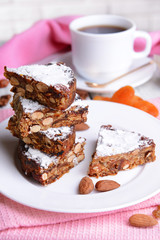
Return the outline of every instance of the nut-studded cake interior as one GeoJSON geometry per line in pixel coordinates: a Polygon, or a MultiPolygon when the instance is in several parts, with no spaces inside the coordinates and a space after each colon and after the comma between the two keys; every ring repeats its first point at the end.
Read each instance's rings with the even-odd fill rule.
{"type": "Polygon", "coordinates": [[[85,138],[80,138],[76,139],[75,132],[75,125],[87,121],[88,107],[80,98],[76,93],[76,80],[73,71],[63,63],[51,63],[46,65],[34,65],[24,66],[17,68],[11,68],[5,67],[5,75],[13,86],[11,90],[14,92],[13,100],[11,105],[15,112],[8,122],[8,129],[11,131],[12,135],[20,139],[19,143],[18,154],[22,168],[26,175],[30,175],[37,181],[43,185],[46,185],[55,181],[85,158],[84,152],[85,138]]]}
{"type": "Polygon", "coordinates": [[[46,154],[30,147],[26,144],[24,144],[21,140],[19,143],[18,152],[18,156],[21,162],[23,171],[24,171],[26,175],[30,176],[31,175],[35,180],[39,182],[43,185],[46,185],[55,181],[60,178],[64,174],[68,172],[69,170],[75,166],[84,159],[84,151],[85,139],[83,138],[76,138],[75,142],[72,148],[65,157],[49,155],[46,154]]]}
{"type": "Polygon", "coordinates": [[[12,116],[14,117],[11,117],[8,123],[8,129],[12,132],[13,136],[15,136],[21,139],[25,143],[32,146],[36,149],[38,149],[43,152],[50,154],[59,155],[65,155],[72,147],[75,141],[75,128],[73,125],[72,127],[64,126],[57,128],[48,128],[47,130],[35,132],[36,133],[31,133],[26,137],[22,137],[19,131],[18,125],[17,122],[16,115],[12,116]]]}
{"type": "Polygon", "coordinates": [[[89,172],[88,174],[91,176],[102,176],[116,174],[119,170],[123,170],[130,169],[138,165],[153,161],[155,160],[155,145],[152,139],[147,138],[139,133],[132,132],[121,129],[117,129],[109,125],[105,125],[100,128],[97,144],[96,151],[93,156],[92,162],[90,163],[89,172]]]}
{"type": "Polygon", "coordinates": [[[6,78],[8,78],[13,87],[11,90],[12,91],[19,94],[19,95],[30,99],[35,100],[44,105],[56,109],[66,109],[73,101],[75,97],[76,85],[76,80],[74,77],[73,71],[67,66],[61,63],[53,63],[46,65],[37,65],[39,64],[22,66],[18,68],[11,68],[5,67],[5,72],[4,74],[6,78]]]}
{"type": "Polygon", "coordinates": [[[69,126],[78,124],[87,121],[88,107],[79,97],[77,93],[74,101],[67,109],[63,110],[56,110],[45,106],[40,104],[36,101],[28,100],[30,99],[25,99],[21,97],[16,94],[13,99],[12,106],[15,111],[17,118],[17,125],[19,125],[19,131],[20,129],[21,136],[26,137],[28,136],[29,132],[34,132],[48,129],[49,127],[52,128],[64,126],[69,126]]]}

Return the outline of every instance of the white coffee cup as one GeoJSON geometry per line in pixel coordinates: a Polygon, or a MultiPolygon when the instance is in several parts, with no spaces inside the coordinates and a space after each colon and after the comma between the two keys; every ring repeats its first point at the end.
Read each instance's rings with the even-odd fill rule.
{"type": "Polygon", "coordinates": [[[72,43],[72,58],[73,64],[80,75],[87,79],[101,83],[106,82],[128,71],[129,67],[132,63],[134,58],[141,58],[145,57],[150,53],[151,47],[151,39],[149,34],[143,31],[137,31],[135,23],[131,20],[124,17],[113,15],[91,15],[89,16],[81,17],[71,22],[70,27],[72,43]],[[125,28],[125,30],[120,32],[99,34],[93,33],[87,33],[79,30],[80,29],[93,26],[116,26],[125,28]],[[144,50],[140,52],[135,52],[133,47],[135,38],[140,38],[138,37],[146,39],[146,46],[144,50]]]}

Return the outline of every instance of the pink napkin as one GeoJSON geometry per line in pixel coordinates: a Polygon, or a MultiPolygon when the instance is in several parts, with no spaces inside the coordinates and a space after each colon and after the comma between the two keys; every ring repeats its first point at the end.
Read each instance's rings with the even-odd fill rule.
{"type": "MultiPolygon", "coordinates": [[[[70,47],[71,41],[69,29],[69,23],[74,19],[79,16],[68,16],[66,17],[62,17],[50,20],[42,20],[33,25],[30,29],[20,34],[16,35],[9,41],[0,47],[0,77],[3,77],[3,70],[5,65],[9,67],[17,67],[21,65],[30,64],[40,60],[44,58],[61,50],[66,50],[70,47]]],[[[150,33],[152,40],[152,44],[151,55],[157,53],[155,54],[160,54],[160,31],[150,33]]],[[[144,39],[137,39],[135,42],[135,49],[139,51],[143,49],[145,45],[144,39]]]]}
{"type": "MultiPolygon", "coordinates": [[[[159,225],[149,229],[140,229],[129,226],[128,219],[133,213],[142,213],[151,214],[156,205],[160,204],[160,193],[150,199],[134,206],[109,213],[108,212],[87,214],[68,214],[43,211],[35,209],[22,205],[11,200],[1,194],[0,197],[0,239],[3,240],[9,239],[16,240],[21,239],[25,240],[32,239],[46,240],[55,239],[61,239],[65,240],[76,239],[86,240],[88,239],[97,240],[101,239],[120,240],[136,239],[141,240],[159,239],[159,225]]],[[[0,75],[2,78],[4,65],[11,67],[17,67],[21,65],[33,63],[61,50],[69,49],[71,42],[68,25],[76,16],[70,17],[63,17],[52,20],[43,20],[38,22],[31,28],[21,34],[15,36],[0,48],[0,75]]],[[[160,32],[151,33],[153,46],[150,54],[160,53],[160,32]]],[[[0,122],[14,113],[11,109],[7,109],[3,110],[0,110],[0,122]]],[[[135,42],[137,51],[143,49],[144,45],[143,41],[138,40],[135,42]]],[[[160,98],[151,100],[160,110],[160,98]]]]}
{"type": "MultiPolygon", "coordinates": [[[[113,240],[151,240],[151,239],[158,240],[159,238],[159,226],[157,225],[152,228],[142,229],[129,226],[128,220],[130,216],[136,213],[142,213],[151,215],[156,206],[160,204],[160,193],[148,200],[130,207],[110,212],[83,214],[72,214],[50,212],[39,210],[25,206],[7,198],[1,194],[0,197],[0,239],[5,240],[9,239],[16,240],[26,240],[30,239],[35,240],[49,240],[53,239],[58,240],[98,240],[102,239],[113,240]]],[[[12,109],[6,109],[4,110],[0,110],[0,122],[13,114],[12,109]]],[[[150,100],[160,111],[160,98],[150,100]]],[[[160,114],[157,118],[160,119],[160,114]]]]}
{"type": "Polygon", "coordinates": [[[17,67],[21,65],[30,64],[38,61],[46,57],[62,50],[66,50],[70,47],[71,41],[69,29],[69,23],[78,16],[69,16],[67,17],[62,17],[51,20],[41,20],[34,24],[31,28],[24,32],[15,36],[1,47],[0,48],[0,77],[2,77],[4,68],[5,65],[9,67],[17,67]]]}
{"type": "MultiPolygon", "coordinates": [[[[150,54],[151,56],[155,54],[156,54],[160,55],[160,31],[155,31],[157,32],[153,32],[149,33],[151,37],[152,41],[152,46],[150,54]]],[[[135,41],[135,45],[134,47],[136,51],[142,51],[145,47],[145,40],[140,38],[137,38],[135,41]]]]}

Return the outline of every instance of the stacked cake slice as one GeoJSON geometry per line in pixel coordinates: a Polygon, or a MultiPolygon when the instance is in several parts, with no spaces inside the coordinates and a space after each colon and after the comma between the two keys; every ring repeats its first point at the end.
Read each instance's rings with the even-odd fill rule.
{"type": "Polygon", "coordinates": [[[54,63],[46,65],[36,65],[24,66],[17,68],[9,68],[5,67],[5,75],[13,86],[11,90],[15,93],[11,105],[15,111],[15,115],[11,117],[8,123],[8,128],[12,133],[15,136],[19,138],[18,156],[20,160],[22,168],[26,175],[31,175],[32,177],[43,185],[46,185],[53,182],[85,158],[84,153],[85,138],[77,138],[75,135],[75,125],[87,121],[88,108],[75,92],[76,90],[76,80],[71,69],[62,63],[54,63]]]}

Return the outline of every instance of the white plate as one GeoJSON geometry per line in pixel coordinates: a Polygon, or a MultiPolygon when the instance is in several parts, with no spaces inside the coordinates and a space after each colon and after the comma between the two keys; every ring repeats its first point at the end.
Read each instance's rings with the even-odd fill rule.
{"type": "MultiPolygon", "coordinates": [[[[146,82],[150,80],[154,73],[156,69],[156,65],[155,63],[150,65],[124,77],[117,81],[109,85],[104,88],[92,88],[88,87],[85,83],[86,80],[77,73],[72,63],[72,59],[71,52],[66,52],[68,53],[59,53],[55,55],[49,56],[48,58],[44,59],[38,63],[44,64],[53,61],[61,61],[65,63],[72,68],[75,74],[77,81],[77,88],[88,91],[89,92],[106,93],[112,93],[114,92],[123,86],[128,85],[135,87],[139,86],[146,82]]],[[[135,59],[132,64],[128,71],[129,71],[149,62],[151,59],[147,57],[145,58],[139,59],[135,59]]]]}
{"type": "MultiPolygon", "coordinates": [[[[84,136],[87,140],[85,151],[86,156],[84,161],[70,171],[57,181],[45,187],[41,186],[25,176],[16,163],[16,149],[18,140],[12,136],[5,128],[7,124],[7,120],[0,124],[0,132],[1,136],[0,141],[0,187],[3,194],[16,201],[25,205],[44,210],[60,212],[67,212],[78,213],[95,212],[108,211],[122,208],[133,205],[149,198],[159,192],[160,192],[160,176],[159,172],[160,166],[160,142],[159,140],[160,124],[159,120],[140,110],[124,105],[109,102],[97,101],[86,101],[89,106],[88,122],[90,129],[83,132],[77,132],[77,136],[84,136]],[[111,176],[103,177],[103,179],[113,179],[121,184],[120,188],[109,192],[101,193],[94,191],[90,194],[86,195],[78,195],[78,186],[81,178],[87,175],[88,166],[95,148],[99,127],[103,124],[110,124],[141,133],[151,138],[153,138],[156,144],[156,153],[157,159],[154,163],[149,163],[143,166],[139,166],[134,169],[120,172],[115,176],[111,176]]],[[[98,179],[92,178],[95,183],[98,179]]]]}

